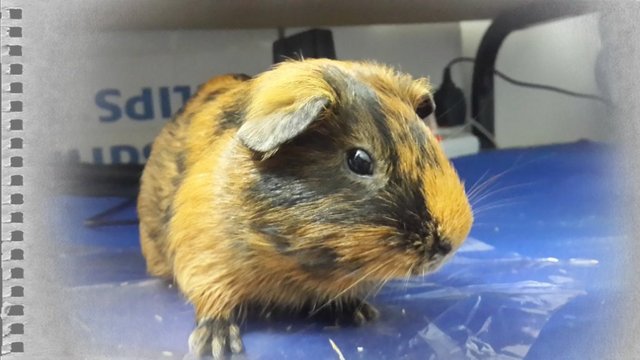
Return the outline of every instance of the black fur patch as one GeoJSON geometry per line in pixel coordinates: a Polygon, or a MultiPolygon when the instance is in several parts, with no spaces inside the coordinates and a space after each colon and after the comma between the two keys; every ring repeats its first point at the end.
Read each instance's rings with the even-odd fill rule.
{"type": "MultiPolygon", "coordinates": [[[[402,179],[392,179],[392,185],[389,190],[393,199],[391,204],[382,205],[385,213],[393,219],[397,220],[395,227],[403,233],[409,238],[415,237],[416,235],[422,239],[425,239],[431,236],[430,231],[430,224],[433,220],[432,216],[426,206],[425,196],[421,190],[419,184],[404,184],[402,179]]],[[[388,220],[384,220],[383,224],[388,226],[388,220]]]]}
{"type": "Polygon", "coordinates": [[[160,228],[155,227],[148,229],[147,234],[147,235],[152,241],[157,242],[161,240],[160,237],[162,234],[162,229],[160,228]]]}
{"type": "Polygon", "coordinates": [[[369,105],[368,109],[372,116],[373,123],[379,134],[378,140],[381,142],[387,156],[387,161],[394,167],[399,161],[399,157],[392,133],[388,123],[388,120],[382,112],[379,104],[375,103],[369,105]]]}
{"type": "Polygon", "coordinates": [[[435,157],[436,151],[434,143],[429,140],[425,131],[417,122],[412,122],[410,126],[410,131],[414,144],[419,148],[421,156],[418,161],[419,169],[425,169],[425,164],[432,168],[439,169],[440,165],[435,157]]]}
{"type": "MultiPolygon", "coordinates": [[[[292,142],[283,146],[274,157],[256,163],[261,177],[251,184],[246,192],[249,196],[249,203],[259,202],[267,204],[271,207],[289,208],[322,201],[329,197],[337,195],[343,196],[344,200],[362,198],[368,194],[363,187],[361,193],[355,194],[353,190],[354,184],[353,180],[346,176],[343,163],[336,163],[336,156],[342,160],[344,155],[332,137],[312,131],[297,138],[292,142]]],[[[344,217],[343,214],[331,214],[331,208],[312,212],[306,216],[316,218],[320,221],[331,218],[344,217]]]]}
{"type": "Polygon", "coordinates": [[[176,175],[178,176],[174,176],[171,180],[172,186],[176,189],[179,187],[182,181],[182,176],[180,175],[176,175]]]}
{"type": "Polygon", "coordinates": [[[172,219],[174,215],[173,207],[174,206],[170,205],[166,208],[165,207],[162,217],[162,221],[165,226],[168,226],[172,219]]]}
{"type": "Polygon", "coordinates": [[[285,174],[281,174],[265,172],[261,174],[260,180],[253,184],[249,190],[249,193],[253,198],[269,202],[271,206],[287,208],[320,200],[322,199],[322,195],[318,194],[315,189],[310,186],[304,181],[285,174]]]}
{"type": "MultiPolygon", "coordinates": [[[[423,239],[430,236],[427,226],[433,219],[426,206],[426,201],[424,195],[421,190],[413,190],[413,196],[401,217],[401,222],[403,225],[404,230],[410,233],[419,235],[423,239]],[[413,211],[406,211],[411,210],[413,211]]],[[[419,189],[418,184],[412,189],[419,189]]]]}
{"type": "MultiPolygon", "coordinates": [[[[314,153],[332,155],[339,151],[339,147],[334,138],[325,135],[318,131],[309,131],[295,138],[288,144],[294,150],[291,151],[296,153],[299,158],[302,153],[307,154],[314,153]]],[[[281,153],[286,153],[289,146],[286,146],[281,149],[281,153]]]]}
{"type": "Polygon", "coordinates": [[[414,139],[416,144],[420,150],[420,153],[426,155],[428,151],[428,139],[425,133],[423,128],[419,126],[417,122],[412,122],[410,126],[410,131],[414,139]]]}
{"type": "Polygon", "coordinates": [[[228,90],[226,89],[217,89],[207,94],[205,98],[204,97],[204,102],[209,102],[213,101],[220,95],[226,92],[228,90]]]}
{"type": "Polygon", "coordinates": [[[264,236],[272,243],[273,243],[277,251],[281,253],[286,253],[290,248],[291,244],[288,238],[282,235],[278,229],[274,226],[265,225],[259,222],[256,222],[251,225],[251,229],[255,232],[264,236]]]}
{"type": "Polygon", "coordinates": [[[387,154],[389,163],[394,164],[398,163],[398,155],[393,142],[392,132],[389,126],[388,121],[382,110],[382,106],[379,99],[374,90],[354,77],[345,73],[337,68],[329,66],[325,68],[324,77],[325,81],[331,85],[338,94],[340,101],[344,108],[339,110],[344,117],[350,118],[357,121],[349,121],[359,127],[358,123],[370,119],[378,132],[376,139],[380,141],[382,146],[387,154]]]}
{"type": "Polygon", "coordinates": [[[277,251],[284,256],[290,257],[296,261],[304,271],[314,274],[319,274],[332,271],[336,268],[338,256],[336,252],[330,248],[323,246],[323,239],[316,239],[318,246],[309,248],[300,249],[296,249],[291,242],[290,238],[282,234],[282,230],[275,226],[263,224],[259,222],[256,222],[250,226],[252,230],[266,237],[274,246],[277,251]]]}
{"type": "Polygon", "coordinates": [[[433,254],[447,255],[452,249],[451,243],[446,239],[442,238],[435,232],[434,231],[433,238],[431,248],[432,255],[433,254]]]}
{"type": "Polygon", "coordinates": [[[316,247],[292,251],[289,255],[293,257],[303,270],[312,274],[325,274],[336,269],[337,265],[338,257],[337,253],[331,248],[320,245],[316,247]]]}
{"type": "MultiPolygon", "coordinates": [[[[176,170],[177,174],[171,178],[171,182],[173,189],[173,195],[177,191],[183,179],[184,173],[186,171],[185,158],[185,154],[182,152],[178,152],[175,157],[175,162],[176,170]]],[[[165,225],[169,225],[174,214],[173,204],[172,203],[166,208],[165,208],[162,214],[162,220],[165,225]]]]}
{"type": "Polygon", "coordinates": [[[181,175],[185,172],[186,168],[185,160],[185,154],[181,152],[179,152],[176,156],[176,170],[179,175],[181,175]]]}
{"type": "Polygon", "coordinates": [[[246,74],[242,73],[238,73],[234,74],[231,74],[231,75],[235,80],[242,81],[246,81],[251,79],[252,77],[246,74]]]}
{"type": "Polygon", "coordinates": [[[241,111],[234,108],[229,108],[231,109],[226,109],[223,113],[222,118],[218,121],[216,129],[214,135],[218,136],[227,131],[233,129],[237,129],[242,125],[243,119],[243,115],[241,111]]]}

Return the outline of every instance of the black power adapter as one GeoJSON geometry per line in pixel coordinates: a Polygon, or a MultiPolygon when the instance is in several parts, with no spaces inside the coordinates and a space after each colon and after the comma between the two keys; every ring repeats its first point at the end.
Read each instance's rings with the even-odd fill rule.
{"type": "Polygon", "coordinates": [[[336,54],[331,30],[319,29],[312,29],[286,37],[282,37],[274,42],[272,47],[273,53],[273,62],[278,63],[290,59],[313,58],[323,58],[336,59],[336,54]]]}
{"type": "Polygon", "coordinates": [[[436,121],[439,127],[446,127],[459,126],[464,124],[466,119],[466,101],[463,91],[455,85],[451,77],[450,68],[448,65],[444,70],[442,83],[438,89],[434,94],[434,100],[436,107],[435,113],[436,121]]]}

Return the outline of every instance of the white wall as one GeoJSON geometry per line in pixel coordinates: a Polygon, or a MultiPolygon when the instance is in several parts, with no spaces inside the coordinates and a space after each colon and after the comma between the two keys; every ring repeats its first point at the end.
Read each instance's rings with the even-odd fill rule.
{"type": "MultiPolygon", "coordinates": [[[[63,45],[62,51],[72,51],[74,55],[67,54],[65,66],[74,76],[63,79],[72,93],[67,93],[60,99],[67,104],[66,111],[56,109],[66,121],[68,138],[59,142],[58,150],[76,150],[82,161],[111,163],[115,155],[123,162],[144,161],[143,148],[150,143],[168,118],[162,118],[161,91],[167,91],[172,113],[177,111],[182,102],[180,93],[173,90],[175,86],[189,86],[193,93],[198,85],[214,75],[232,72],[256,74],[265,70],[272,64],[272,42],[278,38],[275,30],[219,31],[172,31],[118,32],[80,35],[65,40],[75,45],[63,45]],[[146,120],[133,119],[125,113],[118,117],[105,108],[105,101],[120,112],[128,101],[140,95],[144,89],[150,90],[154,117],[146,120]],[[104,96],[101,106],[95,102],[98,92],[106,89],[117,90],[121,94],[104,96]],[[101,121],[100,116],[109,119],[101,121]]],[[[436,87],[440,80],[442,68],[450,59],[460,54],[460,29],[457,23],[417,25],[356,27],[333,28],[337,56],[342,59],[374,59],[397,66],[417,76],[433,76],[436,87]]],[[[287,29],[288,35],[303,29],[287,29]]],[[[140,103],[137,110],[143,110],[140,103]]]]}
{"type": "Polygon", "coordinates": [[[257,73],[267,68],[271,62],[271,44],[276,35],[276,31],[245,31],[137,32],[118,32],[80,35],[68,40],[76,45],[69,50],[76,52],[76,56],[67,56],[70,60],[66,66],[73,69],[73,74],[83,74],[64,87],[72,92],[65,95],[63,102],[72,104],[64,116],[69,138],[59,144],[62,151],[77,150],[82,161],[95,162],[100,158],[106,163],[111,163],[114,150],[121,158],[121,162],[129,162],[135,157],[139,163],[144,161],[142,150],[152,140],[169,118],[162,116],[162,88],[168,90],[172,114],[183,104],[181,93],[174,90],[175,86],[187,86],[193,94],[199,85],[214,75],[233,72],[257,73]],[[119,112],[123,112],[127,101],[140,95],[145,88],[151,91],[151,100],[154,116],[148,119],[136,120],[124,113],[116,118],[113,112],[96,103],[97,93],[107,89],[119,91],[121,96],[113,95],[105,96],[103,100],[117,107],[119,112]],[[104,122],[100,117],[112,118],[104,122]]]}
{"type": "MultiPolygon", "coordinates": [[[[182,104],[181,94],[174,91],[174,86],[188,86],[193,93],[198,85],[213,75],[231,72],[258,73],[268,68],[272,58],[271,47],[278,34],[275,30],[212,31],[159,31],[80,34],[66,38],[56,49],[65,55],[64,60],[55,66],[60,74],[50,88],[66,89],[63,93],[50,93],[45,96],[55,97],[59,106],[51,110],[51,118],[67,119],[59,124],[64,130],[65,137],[58,140],[55,150],[76,150],[84,162],[101,158],[106,164],[113,161],[112,155],[119,155],[121,161],[144,161],[143,148],[150,143],[167,119],[161,116],[161,91],[168,91],[172,113],[182,104]],[[144,88],[151,91],[154,117],[146,120],[133,120],[125,114],[116,120],[100,121],[99,116],[108,116],[110,112],[96,103],[96,94],[102,89],[116,89],[121,96],[108,96],[108,101],[122,109],[127,101],[140,95],[144,88]]],[[[397,66],[413,75],[431,77],[434,88],[440,84],[443,66],[451,59],[460,56],[473,56],[489,21],[455,23],[333,28],[337,56],[342,59],[374,59],[397,66]]],[[[553,85],[583,92],[597,93],[594,75],[594,63],[600,47],[596,16],[586,16],[536,27],[512,34],[505,43],[498,57],[497,67],[514,78],[553,85]]],[[[503,146],[519,146],[571,141],[584,137],[596,139],[606,139],[609,125],[603,107],[597,103],[542,91],[519,88],[496,78],[496,122],[497,140],[503,146]]],[[[460,62],[453,70],[454,81],[469,93],[472,65],[460,62]]],[[[40,71],[48,73],[51,63],[46,63],[40,71]]],[[[287,29],[288,35],[304,29],[287,29]]]]}
{"type": "MultiPolygon", "coordinates": [[[[437,87],[441,83],[443,67],[453,58],[460,56],[461,35],[459,24],[455,23],[445,23],[441,24],[401,25],[392,25],[361,27],[348,27],[332,28],[337,55],[341,59],[374,59],[392,65],[417,77],[428,77],[431,81],[433,86],[437,87]]],[[[455,81],[463,81],[460,77],[456,76],[455,81]]]]}
{"type": "MultiPolygon", "coordinates": [[[[495,68],[518,80],[551,85],[583,93],[600,94],[595,79],[595,64],[601,45],[598,30],[598,15],[586,15],[540,25],[513,33],[505,41],[498,55],[495,68]]],[[[496,77],[495,82],[495,121],[497,142],[504,147],[534,145],[573,141],[583,138],[606,141],[611,135],[612,124],[608,120],[605,106],[598,102],[582,99],[577,99],[563,95],[535,89],[528,89],[512,85],[496,77]]],[[[473,57],[483,33],[489,25],[490,21],[461,22],[463,55],[473,57]]],[[[468,73],[463,77],[469,81],[465,85],[469,90],[471,81],[471,65],[463,65],[468,73]]]]}

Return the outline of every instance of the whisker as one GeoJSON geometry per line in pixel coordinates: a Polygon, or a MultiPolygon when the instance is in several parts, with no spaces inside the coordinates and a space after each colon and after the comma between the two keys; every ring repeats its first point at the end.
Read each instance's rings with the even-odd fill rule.
{"type": "Polygon", "coordinates": [[[492,210],[500,209],[514,205],[516,204],[501,204],[503,205],[499,205],[491,206],[487,207],[475,212],[474,213],[475,216],[482,215],[483,215],[492,210]]]}
{"type": "Polygon", "coordinates": [[[518,205],[524,203],[524,196],[521,198],[510,198],[491,202],[475,208],[473,210],[473,216],[477,219],[479,214],[480,215],[485,213],[489,210],[493,210],[493,209],[506,207],[518,205]]]}
{"type": "Polygon", "coordinates": [[[367,300],[368,298],[372,296],[376,296],[382,288],[386,283],[387,282],[383,280],[377,285],[372,287],[362,299],[363,302],[367,300]]]}
{"type": "Polygon", "coordinates": [[[487,176],[489,172],[489,170],[486,170],[481,176],[481,177],[476,180],[473,185],[469,188],[467,192],[467,196],[472,196],[476,190],[476,187],[481,183],[485,176],[487,176]]]}
{"type": "Polygon", "coordinates": [[[469,196],[470,201],[475,201],[476,197],[482,194],[482,191],[488,190],[490,186],[494,185],[499,179],[505,175],[506,175],[507,171],[503,171],[505,172],[499,173],[488,178],[481,184],[476,188],[474,193],[470,195],[469,196]]]}
{"type": "Polygon", "coordinates": [[[473,200],[472,206],[478,205],[481,201],[486,199],[497,194],[510,190],[518,189],[536,184],[537,182],[529,182],[527,183],[523,183],[504,186],[494,190],[487,189],[487,192],[478,197],[473,200]]]}
{"type": "Polygon", "coordinates": [[[408,289],[410,278],[414,268],[417,264],[414,263],[414,264],[410,266],[405,276],[404,285],[404,291],[406,292],[408,289]]]}
{"type": "Polygon", "coordinates": [[[474,209],[473,214],[475,215],[482,212],[483,211],[488,208],[492,208],[496,206],[509,206],[523,203],[523,201],[515,198],[509,198],[507,199],[497,200],[483,205],[475,208],[474,209]]]}
{"type": "Polygon", "coordinates": [[[482,183],[479,181],[486,175],[486,171],[476,183],[469,191],[468,196],[470,202],[474,201],[477,196],[491,184],[494,184],[497,180],[501,178],[505,175],[515,170],[533,162],[545,159],[552,155],[542,156],[538,156],[531,159],[523,162],[524,154],[520,154],[519,156],[510,167],[499,173],[490,177],[482,183]]]}
{"type": "Polygon", "coordinates": [[[502,191],[496,190],[496,192],[490,194],[479,201],[473,205],[473,210],[478,209],[484,206],[502,202],[516,200],[520,201],[533,198],[534,194],[526,193],[524,194],[512,195],[490,199],[491,197],[500,193],[502,191]]]}
{"type": "MultiPolygon", "coordinates": [[[[375,272],[386,266],[390,265],[394,259],[391,259],[387,261],[373,268],[373,269],[366,273],[356,281],[343,290],[335,296],[327,301],[321,306],[317,309],[310,313],[311,316],[315,314],[320,310],[327,306],[348,291],[353,288],[364,280],[369,276],[375,272]]],[[[345,275],[340,281],[346,278],[345,275]]]]}
{"type": "Polygon", "coordinates": [[[495,227],[495,224],[492,224],[484,222],[474,222],[473,224],[473,228],[480,227],[495,227]]]}
{"type": "Polygon", "coordinates": [[[496,178],[490,178],[486,180],[485,180],[476,190],[473,195],[468,196],[468,198],[471,203],[475,203],[478,197],[482,196],[485,193],[492,190],[494,186],[498,179],[496,178]]]}

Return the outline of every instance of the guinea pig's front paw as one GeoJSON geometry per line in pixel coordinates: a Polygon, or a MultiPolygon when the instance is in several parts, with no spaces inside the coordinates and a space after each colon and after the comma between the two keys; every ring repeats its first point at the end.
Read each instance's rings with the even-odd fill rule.
{"type": "Polygon", "coordinates": [[[202,357],[209,351],[214,359],[224,359],[229,352],[237,354],[243,352],[243,344],[241,339],[239,326],[234,322],[226,319],[206,318],[200,320],[195,328],[192,332],[189,338],[189,345],[190,351],[198,357],[202,357]]]}

